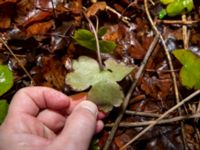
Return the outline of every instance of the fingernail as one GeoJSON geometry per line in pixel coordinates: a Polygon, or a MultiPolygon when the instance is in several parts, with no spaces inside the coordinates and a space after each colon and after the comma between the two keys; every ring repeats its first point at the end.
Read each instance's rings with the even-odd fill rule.
{"type": "Polygon", "coordinates": [[[80,108],[82,108],[86,109],[91,112],[91,113],[95,115],[95,117],[97,117],[98,111],[97,106],[93,103],[89,101],[85,100],[87,101],[83,101],[79,104],[78,105],[75,109],[76,110],[80,108]]]}

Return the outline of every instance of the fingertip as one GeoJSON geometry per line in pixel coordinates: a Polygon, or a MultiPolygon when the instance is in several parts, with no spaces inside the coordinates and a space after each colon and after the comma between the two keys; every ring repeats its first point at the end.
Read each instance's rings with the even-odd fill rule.
{"type": "Polygon", "coordinates": [[[104,127],[104,124],[102,120],[98,120],[97,123],[95,132],[96,134],[100,132],[101,132],[104,127]]]}

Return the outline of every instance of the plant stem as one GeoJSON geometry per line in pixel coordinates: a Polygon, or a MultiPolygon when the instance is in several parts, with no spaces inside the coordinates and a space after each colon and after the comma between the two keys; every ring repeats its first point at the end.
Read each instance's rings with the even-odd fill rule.
{"type": "Polygon", "coordinates": [[[97,28],[96,30],[93,24],[90,19],[89,19],[85,13],[86,12],[83,12],[85,17],[89,23],[89,27],[90,26],[93,33],[95,37],[96,44],[97,50],[97,56],[99,64],[100,69],[103,70],[104,67],[103,66],[101,55],[99,41],[97,34],[98,30],[97,28]]]}

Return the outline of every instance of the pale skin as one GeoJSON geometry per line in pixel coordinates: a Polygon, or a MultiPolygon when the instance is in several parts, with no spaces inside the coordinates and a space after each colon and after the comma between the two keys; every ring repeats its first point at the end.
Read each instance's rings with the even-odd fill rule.
{"type": "Polygon", "coordinates": [[[93,103],[89,101],[81,101],[83,100],[74,101],[70,98],[62,93],[57,91],[50,88],[42,87],[27,87],[29,88],[24,88],[18,91],[12,99],[6,119],[0,127],[0,150],[87,150],[89,146],[91,140],[94,134],[102,130],[103,126],[103,122],[100,120],[102,115],[98,111],[97,106],[93,103]]]}

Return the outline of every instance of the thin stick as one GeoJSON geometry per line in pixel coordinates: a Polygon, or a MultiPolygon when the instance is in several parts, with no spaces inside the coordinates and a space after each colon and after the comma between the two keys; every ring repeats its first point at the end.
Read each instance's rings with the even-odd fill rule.
{"type": "Polygon", "coordinates": [[[90,19],[89,19],[85,13],[84,11],[83,13],[84,15],[87,20],[88,21],[92,31],[95,37],[96,44],[97,50],[97,56],[99,64],[100,69],[103,70],[104,67],[103,66],[101,55],[99,42],[98,35],[97,36],[98,29],[95,29],[94,25],[93,24],[90,19]]]}
{"type": "MultiPolygon", "coordinates": [[[[184,49],[188,49],[189,45],[188,46],[188,41],[187,26],[185,25],[182,26],[183,41],[184,45],[184,49]]],[[[182,136],[184,147],[185,150],[189,150],[188,149],[187,143],[185,138],[186,137],[185,133],[184,124],[185,123],[181,122],[181,128],[182,136]]],[[[186,19],[186,15],[184,15],[186,14],[182,15],[182,19],[184,23],[185,22],[188,21],[186,19]]],[[[179,107],[179,115],[181,115],[181,111],[179,107]]]]}
{"type": "MultiPolygon", "coordinates": [[[[147,0],[144,0],[144,3],[145,11],[147,15],[147,17],[152,26],[155,31],[160,37],[162,44],[164,48],[165,52],[168,62],[170,70],[174,70],[174,68],[172,62],[171,57],[169,53],[169,51],[166,45],[163,37],[154,24],[149,11],[148,6],[147,0]]],[[[173,82],[173,86],[175,94],[176,102],[177,103],[181,102],[180,101],[179,92],[177,84],[176,76],[175,72],[171,71],[171,74],[173,82]]],[[[183,127],[183,123],[181,123],[182,135],[183,141],[185,144],[185,136],[183,127]]],[[[181,115],[181,110],[180,108],[178,109],[179,115],[181,115]]],[[[187,149],[186,147],[185,145],[185,149],[187,149]]]]}
{"type": "Polygon", "coordinates": [[[129,102],[131,96],[133,91],[137,85],[138,82],[143,73],[145,67],[148,61],[148,60],[152,53],[159,39],[159,35],[156,35],[147,52],[139,69],[135,76],[135,80],[131,86],[128,92],[122,105],[122,107],[119,115],[115,121],[115,125],[114,125],[106,142],[104,146],[103,150],[108,150],[111,143],[115,134],[119,124],[124,114],[129,102]]]}
{"type": "Polygon", "coordinates": [[[156,117],[156,118],[161,116],[161,114],[157,114],[148,112],[143,112],[131,111],[127,110],[126,109],[125,114],[132,115],[142,116],[147,117],[156,117]]]}
{"type": "Polygon", "coordinates": [[[0,37],[0,40],[7,49],[11,54],[17,61],[19,65],[24,71],[26,74],[30,79],[32,84],[34,84],[34,80],[33,79],[29,73],[20,61],[18,57],[16,56],[12,50],[3,39],[4,38],[0,37]]]}
{"type": "MultiPolygon", "coordinates": [[[[158,121],[156,125],[165,124],[173,123],[179,121],[191,119],[196,118],[200,118],[200,113],[198,113],[196,114],[188,115],[184,116],[180,116],[168,119],[165,119],[158,121]]],[[[136,122],[121,122],[119,125],[119,127],[138,127],[147,126],[155,122],[153,119],[152,121],[136,122]]],[[[106,124],[105,127],[113,127],[114,123],[109,123],[111,124],[106,124]]]]}
{"type": "MultiPolygon", "coordinates": [[[[184,49],[188,49],[189,45],[188,46],[188,41],[189,37],[188,39],[187,26],[185,25],[182,26],[183,42],[184,44],[184,49]]],[[[188,21],[186,19],[186,15],[182,15],[182,20],[184,21],[188,21]]]]}
{"type": "Polygon", "coordinates": [[[52,7],[53,11],[53,15],[56,19],[57,16],[56,15],[54,4],[53,0],[51,0],[52,7]]]}
{"type": "Polygon", "coordinates": [[[199,93],[200,95],[200,90],[198,90],[196,91],[177,104],[171,108],[163,114],[157,119],[154,121],[143,130],[127,143],[121,148],[120,149],[120,150],[124,150],[124,149],[135,141],[148,131],[150,129],[154,126],[165,117],[178,108],[190,100],[194,97],[198,95],[199,93]]]}
{"type": "Polygon", "coordinates": [[[114,9],[109,6],[106,6],[106,9],[110,11],[118,16],[119,19],[120,17],[122,21],[128,25],[131,24],[129,22],[130,18],[122,16],[121,14],[114,9]]]}
{"type": "Polygon", "coordinates": [[[181,20],[156,20],[157,23],[171,24],[178,24],[189,25],[196,24],[200,22],[200,19],[196,20],[188,20],[190,21],[186,20],[187,21],[181,20]]]}

